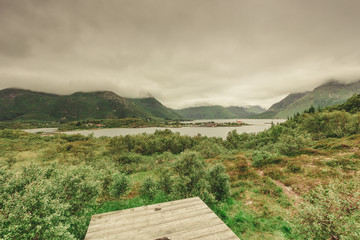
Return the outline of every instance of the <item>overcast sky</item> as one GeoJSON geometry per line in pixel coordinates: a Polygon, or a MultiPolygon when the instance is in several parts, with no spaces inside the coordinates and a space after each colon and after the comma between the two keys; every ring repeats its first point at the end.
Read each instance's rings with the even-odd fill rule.
{"type": "Polygon", "coordinates": [[[154,96],[166,106],[174,108],[214,104],[225,105],[259,105],[267,107],[292,92],[309,90],[332,78],[347,81],[360,80],[360,0],[354,0],[0,0],[0,89],[14,87],[63,94],[68,94],[78,91],[109,90],[125,97],[135,97],[154,96]]]}

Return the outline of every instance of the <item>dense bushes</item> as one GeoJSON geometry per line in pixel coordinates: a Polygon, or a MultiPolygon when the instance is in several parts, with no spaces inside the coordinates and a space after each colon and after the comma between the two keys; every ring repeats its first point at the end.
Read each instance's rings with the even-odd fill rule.
{"type": "Polygon", "coordinates": [[[158,180],[156,180],[152,177],[146,178],[142,184],[140,190],[140,194],[147,199],[153,200],[157,194],[163,194],[168,195],[168,198],[173,199],[178,199],[199,196],[210,205],[216,201],[222,201],[228,198],[230,194],[229,178],[225,171],[225,168],[221,165],[216,165],[212,167],[205,163],[203,158],[196,152],[190,151],[186,151],[180,155],[179,158],[167,172],[162,172],[158,180]]]}
{"type": "Polygon", "coordinates": [[[5,129],[4,130],[0,130],[0,138],[16,139],[20,137],[22,135],[27,134],[19,130],[15,130],[5,129]]]}
{"type": "Polygon", "coordinates": [[[302,133],[297,130],[293,129],[287,129],[283,131],[283,132],[276,143],[274,145],[274,150],[281,154],[285,155],[290,156],[296,155],[301,153],[303,149],[311,145],[311,139],[309,135],[305,133],[302,133]]]}
{"type": "Polygon", "coordinates": [[[208,172],[208,176],[207,176],[210,187],[210,192],[214,194],[216,200],[221,201],[225,200],[229,197],[230,193],[230,187],[228,181],[229,181],[229,177],[226,173],[225,167],[222,165],[218,164],[210,168],[208,172]]]}
{"type": "Polygon", "coordinates": [[[225,152],[225,148],[224,148],[222,139],[210,138],[205,138],[197,144],[192,149],[198,152],[205,158],[212,158],[217,156],[224,152],[225,152]]]}
{"type": "Polygon", "coordinates": [[[360,133],[360,113],[352,114],[347,112],[333,111],[331,112],[325,111],[310,113],[305,113],[283,123],[278,125],[274,125],[269,129],[256,134],[249,134],[247,133],[239,134],[235,131],[229,132],[224,145],[229,149],[248,150],[261,150],[280,154],[290,156],[301,154],[303,149],[312,145],[313,140],[318,140],[324,138],[334,137],[338,138],[360,133]]]}
{"type": "Polygon", "coordinates": [[[360,114],[349,114],[351,113],[337,111],[329,112],[324,111],[313,114],[305,114],[300,117],[302,121],[300,126],[304,130],[312,134],[315,139],[319,139],[329,137],[337,137],[337,138],[350,135],[360,133],[360,114]]]}
{"type": "Polygon", "coordinates": [[[68,168],[57,166],[45,168],[34,165],[31,165],[22,169],[21,173],[18,175],[10,171],[2,171],[0,175],[0,197],[1,217],[0,238],[9,239],[78,239],[83,237],[86,231],[89,207],[94,204],[100,192],[100,182],[92,178],[93,168],[82,165],[68,168]]]}
{"type": "Polygon", "coordinates": [[[177,154],[183,152],[184,150],[192,148],[196,143],[196,139],[186,136],[182,136],[178,133],[173,133],[169,130],[160,131],[158,130],[153,134],[147,134],[131,135],[121,136],[115,137],[110,140],[109,149],[112,153],[121,153],[125,151],[129,151],[139,153],[139,154],[150,155],[157,153],[162,153],[168,151],[172,153],[177,154]]]}
{"type": "Polygon", "coordinates": [[[276,164],[281,162],[282,160],[282,159],[275,155],[269,152],[265,151],[254,151],[254,152],[252,155],[252,166],[257,167],[261,167],[270,164],[276,164]]]}
{"type": "Polygon", "coordinates": [[[322,186],[320,185],[305,196],[305,200],[298,209],[299,214],[296,219],[299,223],[299,232],[304,235],[306,239],[360,239],[360,183],[355,179],[345,180],[341,182],[338,180],[330,182],[329,185],[322,186]]]}
{"type": "Polygon", "coordinates": [[[110,186],[110,194],[116,197],[119,197],[124,194],[129,190],[130,186],[130,181],[128,177],[126,175],[122,174],[117,174],[113,176],[113,180],[110,186]]]}
{"type": "Polygon", "coordinates": [[[154,200],[155,196],[159,193],[159,190],[158,185],[156,181],[153,177],[146,177],[142,184],[140,189],[139,192],[142,197],[149,200],[154,200]]]}

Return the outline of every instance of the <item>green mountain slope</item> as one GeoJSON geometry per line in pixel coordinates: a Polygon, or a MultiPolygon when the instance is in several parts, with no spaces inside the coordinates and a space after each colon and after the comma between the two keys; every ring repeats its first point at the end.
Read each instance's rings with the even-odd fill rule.
{"type": "Polygon", "coordinates": [[[331,110],[337,110],[344,111],[352,113],[355,113],[360,112],[360,94],[355,94],[344,103],[339,105],[334,106],[329,108],[331,110]]]}
{"type": "Polygon", "coordinates": [[[304,92],[300,93],[292,93],[279,102],[272,105],[267,111],[260,114],[255,117],[258,118],[265,118],[263,119],[269,118],[273,118],[281,111],[285,109],[285,108],[299,99],[305,96],[309,92],[304,92]]]}
{"type": "Polygon", "coordinates": [[[245,107],[233,106],[229,106],[231,107],[227,107],[226,109],[237,116],[237,118],[251,118],[260,113],[265,112],[265,109],[264,109],[259,106],[249,106],[245,107]]]}
{"type": "Polygon", "coordinates": [[[237,118],[237,116],[236,115],[225,108],[221,106],[203,106],[199,107],[193,107],[177,110],[175,111],[178,113],[184,117],[184,118],[191,119],[228,119],[237,118]]]}
{"type": "Polygon", "coordinates": [[[154,98],[135,98],[133,99],[129,99],[129,100],[141,109],[148,112],[154,116],[159,118],[168,119],[182,119],[183,117],[174,110],[171,109],[166,107],[157,100],[154,98]]]}
{"type": "Polygon", "coordinates": [[[266,109],[258,105],[253,106],[251,105],[249,106],[245,106],[242,108],[246,109],[244,110],[250,113],[260,114],[266,111],[266,109]]]}
{"type": "Polygon", "coordinates": [[[154,99],[150,100],[146,99],[137,104],[132,100],[121,97],[114,93],[109,91],[87,92],[79,92],[69,95],[57,95],[31,91],[27,90],[10,88],[8,89],[0,90],[0,120],[30,119],[41,120],[73,120],[96,119],[113,119],[130,117],[141,118],[146,118],[150,117],[157,118],[172,118],[172,116],[178,116],[168,109],[154,99]],[[156,106],[147,111],[147,106],[151,106],[152,102],[156,106]]]}
{"type": "Polygon", "coordinates": [[[299,99],[290,104],[285,108],[277,113],[274,117],[281,118],[285,118],[289,116],[292,116],[298,112],[300,113],[312,106],[316,108],[330,106],[343,103],[354,94],[360,93],[360,81],[355,82],[347,84],[340,83],[335,81],[331,81],[316,88],[311,92],[299,99]]]}
{"type": "Polygon", "coordinates": [[[259,106],[250,106],[246,107],[232,106],[226,108],[221,106],[215,105],[217,106],[209,106],[193,107],[177,110],[175,111],[185,118],[192,119],[229,119],[244,118],[248,118],[252,117],[257,114],[257,112],[266,111],[259,106]]]}

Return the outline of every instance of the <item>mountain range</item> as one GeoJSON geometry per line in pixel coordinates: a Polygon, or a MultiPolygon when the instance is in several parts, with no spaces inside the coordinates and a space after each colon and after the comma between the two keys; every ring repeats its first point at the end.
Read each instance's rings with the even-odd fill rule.
{"type": "Polygon", "coordinates": [[[193,107],[176,110],[177,113],[188,119],[226,119],[247,118],[251,118],[261,113],[267,111],[259,106],[247,106],[243,107],[235,106],[225,107],[217,105],[215,106],[207,106],[193,107]]]}
{"type": "Polygon", "coordinates": [[[85,92],[77,92],[70,95],[58,95],[13,88],[0,90],[0,120],[27,120],[31,119],[38,120],[53,120],[57,121],[61,120],[68,121],[73,120],[96,119],[113,119],[130,117],[133,118],[151,118],[174,119],[181,119],[182,117],[173,110],[166,107],[159,102],[154,98],[133,99],[121,97],[114,93],[109,91],[85,92]]]}
{"type": "Polygon", "coordinates": [[[292,93],[279,102],[274,104],[265,112],[255,117],[258,118],[286,118],[292,116],[297,113],[300,113],[308,109],[312,106],[316,108],[330,106],[339,104],[343,103],[352,96],[360,93],[360,81],[349,83],[341,83],[337,81],[330,81],[317,87],[312,91],[308,92],[296,93],[292,93]]]}
{"type": "Polygon", "coordinates": [[[287,118],[308,109],[313,105],[315,108],[335,105],[343,103],[352,96],[360,93],[360,81],[345,84],[335,81],[330,81],[308,92],[292,93],[287,96],[279,102],[274,104],[267,110],[259,106],[235,106],[225,107],[217,105],[211,106],[192,107],[176,110],[166,107],[154,98],[124,98],[110,91],[82,92],[78,92],[68,95],[59,95],[14,88],[0,90],[0,121],[11,120],[20,120],[69,121],[75,120],[98,119],[139,118],[152,118],[173,120],[190,119],[227,119],[250,118],[287,118]]]}

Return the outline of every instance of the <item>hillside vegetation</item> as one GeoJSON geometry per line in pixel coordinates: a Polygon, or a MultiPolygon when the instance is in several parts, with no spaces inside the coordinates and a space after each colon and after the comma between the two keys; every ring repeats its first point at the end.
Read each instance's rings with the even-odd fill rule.
{"type": "Polygon", "coordinates": [[[285,98],[279,102],[273,105],[265,112],[255,117],[258,118],[287,118],[292,116],[298,113],[301,113],[306,110],[313,106],[314,108],[325,107],[343,103],[354,94],[360,94],[360,81],[355,82],[346,84],[335,81],[330,81],[316,88],[312,92],[298,93],[293,93],[289,95],[285,98]]]}
{"type": "Polygon", "coordinates": [[[11,120],[30,120],[53,121],[71,121],[76,120],[99,119],[139,118],[152,118],[175,119],[182,118],[176,112],[164,106],[154,98],[136,99],[130,99],[121,97],[114,93],[109,91],[95,92],[79,92],[69,95],[60,95],[50,94],[19,89],[5,89],[0,91],[0,121],[11,120]]]}
{"type": "Polygon", "coordinates": [[[284,109],[277,113],[276,117],[281,118],[285,118],[293,115],[298,112],[302,112],[312,106],[316,108],[330,106],[343,103],[354,94],[360,93],[360,81],[348,84],[344,84],[334,81],[322,85],[316,88],[311,92],[289,105],[284,109]]]}
{"type": "Polygon", "coordinates": [[[232,106],[228,107],[216,106],[203,106],[199,107],[193,107],[177,110],[175,111],[185,118],[190,119],[228,119],[247,118],[251,118],[260,113],[264,112],[266,110],[258,106],[250,106],[246,107],[232,106]]]}
{"type": "Polygon", "coordinates": [[[354,96],[346,103],[320,112],[308,111],[281,124],[272,126],[269,130],[256,134],[230,132],[225,140],[218,138],[181,136],[168,130],[147,134],[95,138],[91,136],[68,135],[42,136],[9,129],[0,130],[0,239],[80,239],[84,238],[91,215],[100,213],[195,196],[199,196],[241,239],[358,239],[360,235],[360,114],[357,110],[359,96],[354,96]]]}
{"type": "Polygon", "coordinates": [[[164,119],[183,119],[184,117],[179,114],[175,111],[162,105],[159,101],[154,98],[131,98],[133,99],[129,99],[130,101],[140,108],[145,112],[148,112],[153,116],[164,119]]]}
{"type": "Polygon", "coordinates": [[[301,93],[292,93],[279,102],[272,105],[266,112],[261,113],[255,117],[258,118],[265,118],[263,119],[270,118],[274,118],[280,111],[284,110],[288,106],[296,101],[301,98],[308,94],[308,92],[305,92],[301,93]]]}

